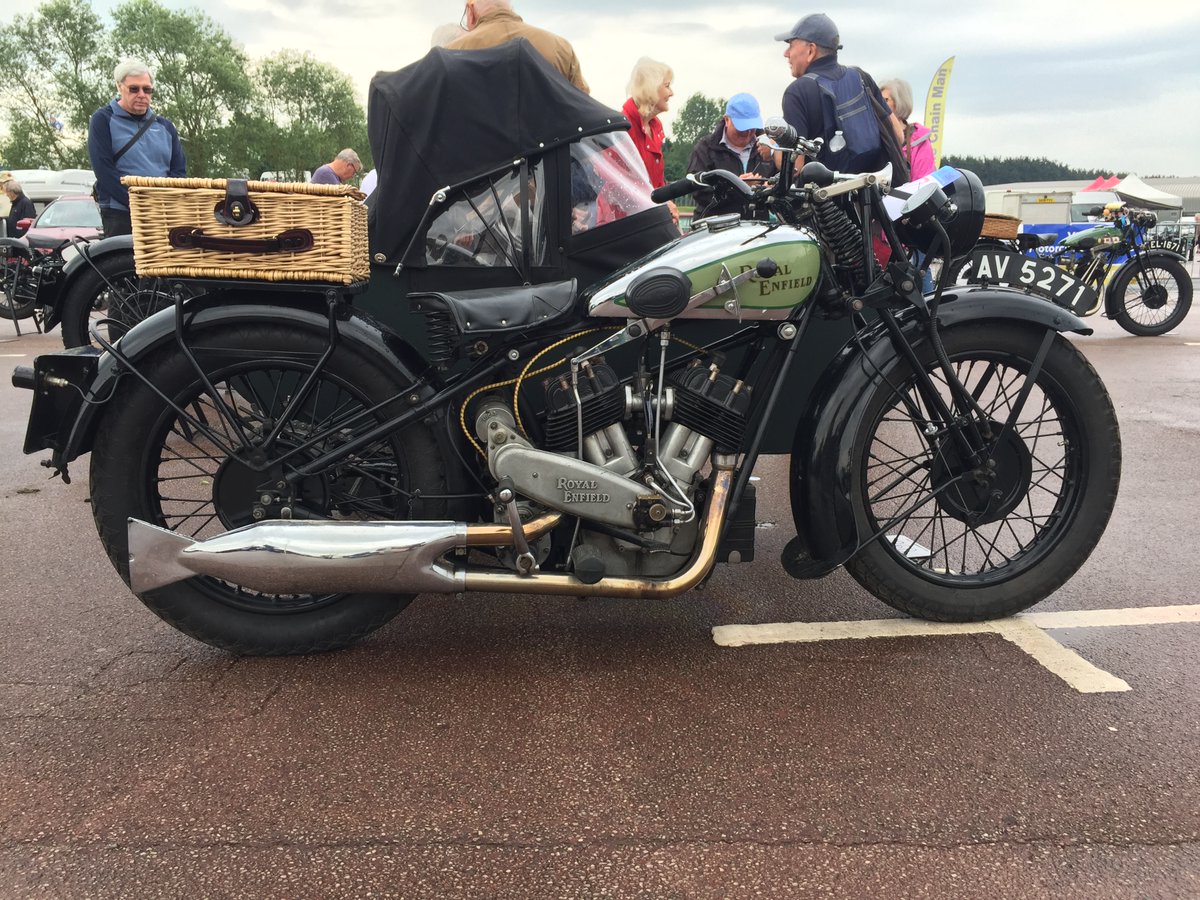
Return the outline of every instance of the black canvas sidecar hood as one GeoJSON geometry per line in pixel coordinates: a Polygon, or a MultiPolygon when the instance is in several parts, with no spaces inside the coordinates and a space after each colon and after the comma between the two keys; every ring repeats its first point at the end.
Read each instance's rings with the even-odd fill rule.
{"type": "Polygon", "coordinates": [[[520,39],[487,50],[431,50],[424,58],[396,72],[380,72],[372,79],[368,101],[368,133],[379,179],[370,205],[372,263],[398,264],[436,190],[469,181],[523,157],[540,155],[554,147],[597,134],[630,127],[622,112],[610,109],[573,86],[526,41],[520,39]]]}

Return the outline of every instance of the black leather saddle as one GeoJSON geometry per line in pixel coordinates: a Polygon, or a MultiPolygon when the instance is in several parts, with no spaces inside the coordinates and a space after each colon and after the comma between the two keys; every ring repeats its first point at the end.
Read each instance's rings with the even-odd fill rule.
{"type": "Polygon", "coordinates": [[[447,312],[462,333],[472,335],[505,333],[533,329],[567,320],[573,317],[578,296],[577,280],[569,280],[537,285],[447,292],[428,292],[409,295],[415,312],[447,312]]]}

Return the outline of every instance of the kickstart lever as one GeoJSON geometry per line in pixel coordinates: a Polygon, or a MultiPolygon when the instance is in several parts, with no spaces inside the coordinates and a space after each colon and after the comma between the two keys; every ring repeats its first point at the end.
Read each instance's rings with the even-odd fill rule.
{"type": "Polygon", "coordinates": [[[504,507],[512,533],[514,548],[516,552],[515,562],[518,573],[523,576],[531,576],[538,571],[537,561],[531,551],[519,513],[516,502],[516,493],[511,479],[506,476],[500,480],[496,496],[499,503],[504,507]]]}

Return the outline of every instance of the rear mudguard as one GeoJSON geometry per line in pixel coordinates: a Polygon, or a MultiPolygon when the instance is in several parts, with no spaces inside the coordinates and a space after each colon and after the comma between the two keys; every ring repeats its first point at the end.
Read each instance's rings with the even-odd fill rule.
{"type": "Polygon", "coordinates": [[[78,254],[69,259],[63,266],[62,272],[49,293],[38,298],[39,304],[46,309],[46,317],[43,326],[45,330],[50,330],[61,322],[62,301],[66,296],[71,285],[85,272],[93,268],[99,259],[118,253],[129,254],[132,258],[133,248],[133,238],[129,235],[121,235],[78,245],[78,254]]]}
{"type": "MultiPolygon", "coordinates": [[[[95,434],[119,377],[130,377],[125,365],[110,353],[97,356],[92,348],[77,348],[73,351],[39,356],[35,362],[34,390],[50,395],[54,391],[73,401],[45,405],[59,421],[35,421],[40,400],[31,419],[24,452],[52,449],[51,465],[58,470],[91,449],[95,434]],[[47,383],[47,375],[70,381],[72,386],[54,387],[47,383]],[[84,393],[92,402],[83,401],[84,393]]],[[[270,294],[271,302],[264,302],[263,294],[250,292],[219,292],[187,301],[184,315],[188,334],[196,334],[208,328],[246,323],[271,324],[303,329],[324,336],[330,332],[326,306],[319,294],[270,294]]],[[[415,384],[427,365],[405,341],[368,315],[343,304],[337,316],[338,339],[381,368],[397,372],[404,380],[415,384]]],[[[134,366],[155,352],[176,342],[176,310],[172,308],[158,312],[132,328],[120,341],[119,350],[134,366]]],[[[421,400],[434,392],[430,387],[417,390],[421,400]]]]}
{"type": "MultiPolygon", "coordinates": [[[[881,321],[860,338],[865,354],[854,341],[846,345],[823,375],[813,392],[813,399],[798,424],[792,448],[789,484],[793,517],[798,538],[787,547],[783,562],[789,573],[798,578],[819,578],[842,564],[858,550],[860,539],[851,500],[853,443],[865,411],[867,392],[895,358],[895,351],[881,321]]],[[[992,319],[1025,321],[1032,327],[1087,335],[1093,332],[1080,318],[1050,302],[1016,291],[997,288],[975,288],[945,294],[938,316],[944,331],[967,322],[992,319]]],[[[915,311],[897,316],[903,330],[918,351],[929,341],[915,311]]]]}
{"type": "MultiPolygon", "coordinates": [[[[1107,282],[1104,294],[1105,316],[1111,319],[1116,317],[1123,309],[1123,305],[1115,293],[1114,287],[1121,274],[1121,270],[1128,266],[1137,266],[1137,261],[1131,258],[1125,262],[1107,282]]],[[[1186,257],[1165,248],[1158,248],[1141,253],[1140,256],[1148,263],[1169,261],[1173,261],[1183,266],[1185,277],[1191,279],[1186,267],[1186,257]]]]}

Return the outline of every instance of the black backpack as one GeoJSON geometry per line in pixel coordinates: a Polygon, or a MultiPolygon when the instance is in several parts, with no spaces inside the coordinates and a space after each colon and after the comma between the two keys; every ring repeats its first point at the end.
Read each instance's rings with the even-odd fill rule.
{"type": "Polygon", "coordinates": [[[847,67],[841,78],[835,80],[811,71],[802,77],[814,79],[824,96],[825,134],[832,134],[841,130],[846,146],[834,152],[827,144],[822,154],[827,165],[844,172],[873,172],[889,161],[893,166],[893,184],[899,184],[908,180],[909,169],[903,153],[896,140],[890,119],[890,110],[880,101],[878,89],[870,75],[855,67],[847,67]]]}

